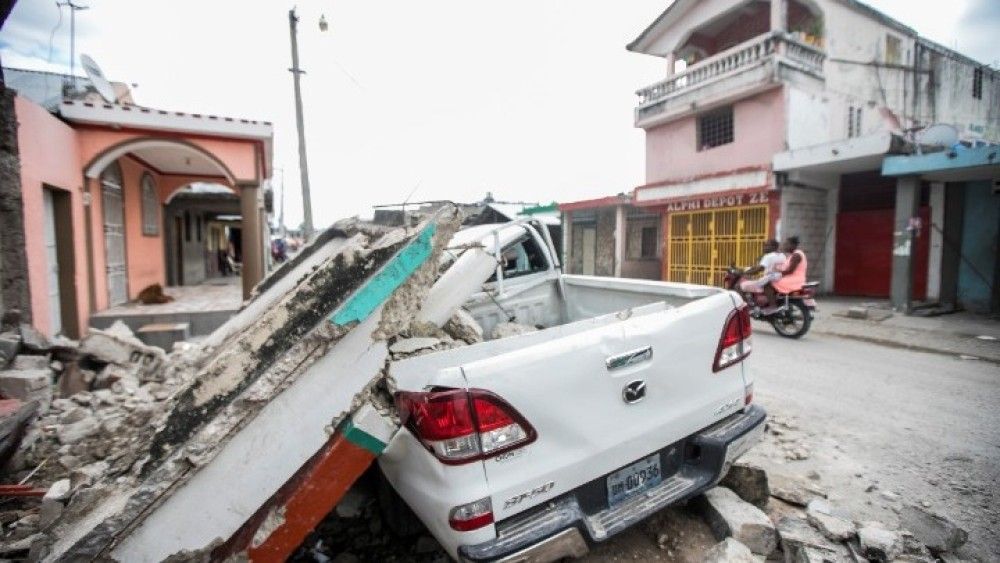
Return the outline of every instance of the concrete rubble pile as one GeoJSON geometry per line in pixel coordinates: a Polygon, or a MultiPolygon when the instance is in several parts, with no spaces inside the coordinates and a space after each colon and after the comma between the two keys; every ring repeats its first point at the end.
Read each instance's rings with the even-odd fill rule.
{"type": "Polygon", "coordinates": [[[352,220],[340,221],[264,281],[236,315],[198,346],[180,345],[170,356],[140,343],[122,326],[90,333],[81,343],[60,342],[50,356],[45,389],[38,401],[45,405],[7,471],[8,481],[29,475],[31,483],[49,486],[47,498],[3,519],[7,536],[1,556],[45,560],[143,559],[156,561],[170,556],[222,558],[268,547],[268,537],[282,527],[283,502],[295,492],[293,486],[335,441],[343,422],[360,416],[391,436],[394,413],[382,385],[387,366],[392,360],[482,341],[483,329],[450,298],[428,298],[429,289],[442,273],[438,258],[462,220],[453,208],[443,208],[413,226],[390,228],[352,220]],[[434,303],[441,326],[417,320],[424,303],[434,303]],[[247,460],[254,455],[268,470],[256,471],[247,460]],[[158,537],[168,528],[173,536],[158,537]]]}
{"type": "Polygon", "coordinates": [[[162,350],[143,344],[120,322],[106,330],[93,330],[81,343],[62,338],[48,340],[29,325],[15,322],[16,312],[8,312],[0,339],[12,344],[4,347],[0,361],[0,392],[6,400],[19,400],[32,407],[32,415],[16,433],[17,449],[5,453],[3,470],[6,482],[28,481],[32,485],[52,485],[40,502],[32,501],[9,502],[0,509],[0,522],[4,524],[0,557],[22,552],[40,538],[40,532],[61,515],[63,506],[72,491],[83,490],[98,481],[128,474],[133,468],[142,444],[148,441],[157,418],[162,415],[174,390],[190,376],[186,358],[188,346],[181,346],[168,357],[162,350]]]}
{"type": "Polygon", "coordinates": [[[719,486],[707,492],[699,503],[699,507],[716,536],[724,541],[707,553],[707,561],[744,561],[747,553],[770,560],[780,555],[785,561],[800,563],[851,561],[934,563],[939,560],[950,560],[967,539],[965,532],[943,517],[918,506],[907,506],[902,513],[900,530],[879,522],[854,520],[849,512],[825,499],[826,493],[813,484],[797,478],[768,474],[760,467],[737,463],[719,486]]]}

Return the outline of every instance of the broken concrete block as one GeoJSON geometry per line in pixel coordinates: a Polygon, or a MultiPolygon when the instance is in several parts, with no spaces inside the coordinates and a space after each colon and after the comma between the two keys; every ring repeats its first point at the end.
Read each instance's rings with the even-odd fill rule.
{"type": "Polygon", "coordinates": [[[20,347],[21,341],[20,335],[14,332],[5,332],[0,334],[0,368],[2,368],[15,358],[20,347]]]}
{"type": "Polygon", "coordinates": [[[452,316],[443,327],[444,331],[452,337],[470,344],[482,342],[484,334],[483,329],[470,313],[461,308],[456,310],[452,316]]]}
{"type": "Polygon", "coordinates": [[[40,527],[45,528],[57,520],[62,513],[65,503],[71,492],[70,479],[62,479],[52,484],[42,499],[39,514],[39,523],[40,527]]]}
{"type": "Polygon", "coordinates": [[[794,505],[805,507],[812,500],[818,498],[825,498],[826,494],[823,490],[801,479],[773,473],[768,476],[771,496],[794,505]]]}
{"type": "Polygon", "coordinates": [[[175,343],[184,341],[190,338],[190,324],[185,322],[178,323],[154,323],[145,325],[139,328],[136,334],[137,338],[148,345],[158,347],[166,351],[172,350],[175,343]]]}
{"type": "Polygon", "coordinates": [[[50,369],[48,356],[30,355],[19,354],[15,359],[9,369],[14,370],[31,370],[50,369]]]}
{"type": "Polygon", "coordinates": [[[901,535],[897,532],[884,529],[875,523],[868,523],[861,526],[858,530],[858,536],[861,547],[861,555],[872,561],[890,561],[895,559],[903,553],[904,544],[901,535]]]}
{"type": "Polygon", "coordinates": [[[72,424],[61,426],[56,431],[59,442],[64,445],[72,445],[92,436],[99,431],[100,426],[95,417],[90,416],[72,424]]]}
{"type": "Polygon", "coordinates": [[[47,354],[51,346],[49,341],[45,336],[32,326],[23,322],[20,326],[20,332],[22,343],[22,347],[28,352],[36,354],[47,354]]]}
{"type": "Polygon", "coordinates": [[[836,513],[829,503],[821,499],[815,499],[807,505],[807,518],[810,523],[827,538],[837,543],[852,539],[856,534],[856,527],[851,519],[836,513]]]}
{"type": "Polygon", "coordinates": [[[536,332],[538,329],[533,326],[512,322],[508,322],[504,323],[498,323],[493,329],[490,336],[490,339],[498,339],[536,332]]]}
{"type": "Polygon", "coordinates": [[[917,539],[928,547],[934,554],[953,551],[965,544],[968,538],[967,532],[942,516],[930,512],[920,507],[914,506],[908,506],[903,508],[900,514],[901,526],[913,534],[917,539]]]}
{"type": "Polygon", "coordinates": [[[757,507],[742,500],[732,491],[724,487],[715,487],[704,494],[703,512],[710,526],[717,537],[731,536],[745,545],[754,553],[766,556],[775,550],[778,544],[778,538],[773,524],[767,516],[757,507]]]}
{"type": "Polygon", "coordinates": [[[47,367],[40,369],[8,370],[0,371],[0,392],[7,397],[25,400],[33,392],[49,387],[52,382],[52,372],[47,367]]]}
{"type": "Polygon", "coordinates": [[[848,318],[861,319],[868,319],[869,309],[870,308],[862,306],[851,306],[847,311],[846,315],[848,318]]]}
{"type": "Polygon", "coordinates": [[[89,355],[104,363],[112,363],[122,366],[135,368],[137,373],[145,373],[154,371],[159,368],[165,356],[164,351],[154,346],[149,346],[136,339],[126,326],[117,322],[108,330],[92,329],[79,345],[79,353],[89,355]]]}
{"type": "Polygon", "coordinates": [[[109,469],[111,465],[106,461],[98,461],[74,469],[71,474],[70,479],[74,488],[92,485],[102,479],[109,469]]]}
{"type": "Polygon", "coordinates": [[[730,489],[744,500],[760,507],[765,505],[770,495],[767,472],[762,468],[744,463],[738,463],[731,466],[727,474],[719,484],[730,489]]]}
{"type": "Polygon", "coordinates": [[[733,538],[728,537],[706,551],[703,558],[704,563],[756,563],[757,560],[749,548],[733,538]]]}
{"type": "Polygon", "coordinates": [[[399,339],[388,348],[393,355],[403,355],[410,354],[439,345],[442,341],[438,338],[422,337],[399,339]]]}
{"type": "Polygon", "coordinates": [[[833,561],[847,560],[839,557],[840,548],[832,544],[805,520],[797,516],[785,516],[778,522],[777,529],[786,562],[809,563],[828,560],[833,561]]]}

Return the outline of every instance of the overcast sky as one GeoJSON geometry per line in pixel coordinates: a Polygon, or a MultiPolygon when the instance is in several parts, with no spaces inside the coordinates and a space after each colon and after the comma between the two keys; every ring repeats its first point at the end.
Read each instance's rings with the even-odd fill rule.
{"type": "MultiPolygon", "coordinates": [[[[627,191],[644,181],[644,146],[642,133],[631,126],[636,89],[663,78],[662,60],[627,52],[624,47],[667,6],[667,0],[510,0],[503,2],[460,0],[299,0],[300,44],[308,151],[315,222],[322,226],[346,215],[369,215],[372,204],[401,202],[413,191],[412,201],[432,199],[478,200],[489,190],[499,199],[543,202],[576,200],[627,191]],[[321,34],[317,24],[322,13],[330,23],[330,30],[321,34]]],[[[132,92],[137,103],[160,108],[268,120],[275,126],[275,166],[284,170],[288,224],[295,226],[301,217],[287,12],[292,2],[232,0],[82,0],[91,8],[77,14],[77,52],[92,55],[110,79],[139,85],[132,92]]],[[[992,65],[1000,59],[1000,0],[873,0],[869,3],[934,40],[992,65]]],[[[20,0],[0,33],[0,55],[5,66],[66,72],[69,58],[69,20],[50,0],[20,0]]]]}

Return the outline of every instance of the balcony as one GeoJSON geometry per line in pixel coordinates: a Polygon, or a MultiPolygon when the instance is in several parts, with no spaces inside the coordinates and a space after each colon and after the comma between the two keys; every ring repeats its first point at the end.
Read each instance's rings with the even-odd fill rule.
{"type": "Polygon", "coordinates": [[[702,60],[664,80],[637,91],[639,103],[635,110],[635,126],[645,128],[715,105],[726,103],[763,91],[788,80],[823,80],[824,51],[787,33],[778,31],[764,33],[702,60]]]}

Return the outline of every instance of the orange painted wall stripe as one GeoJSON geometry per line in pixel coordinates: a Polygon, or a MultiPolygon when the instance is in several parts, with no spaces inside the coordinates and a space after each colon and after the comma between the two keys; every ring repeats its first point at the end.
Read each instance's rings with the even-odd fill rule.
{"type": "Polygon", "coordinates": [[[332,436],[323,451],[284,504],[284,523],[272,532],[262,544],[248,550],[249,559],[256,563],[281,562],[287,560],[313,530],[334,508],[347,491],[372,463],[376,457],[373,453],[350,442],[338,431],[332,436]]]}

